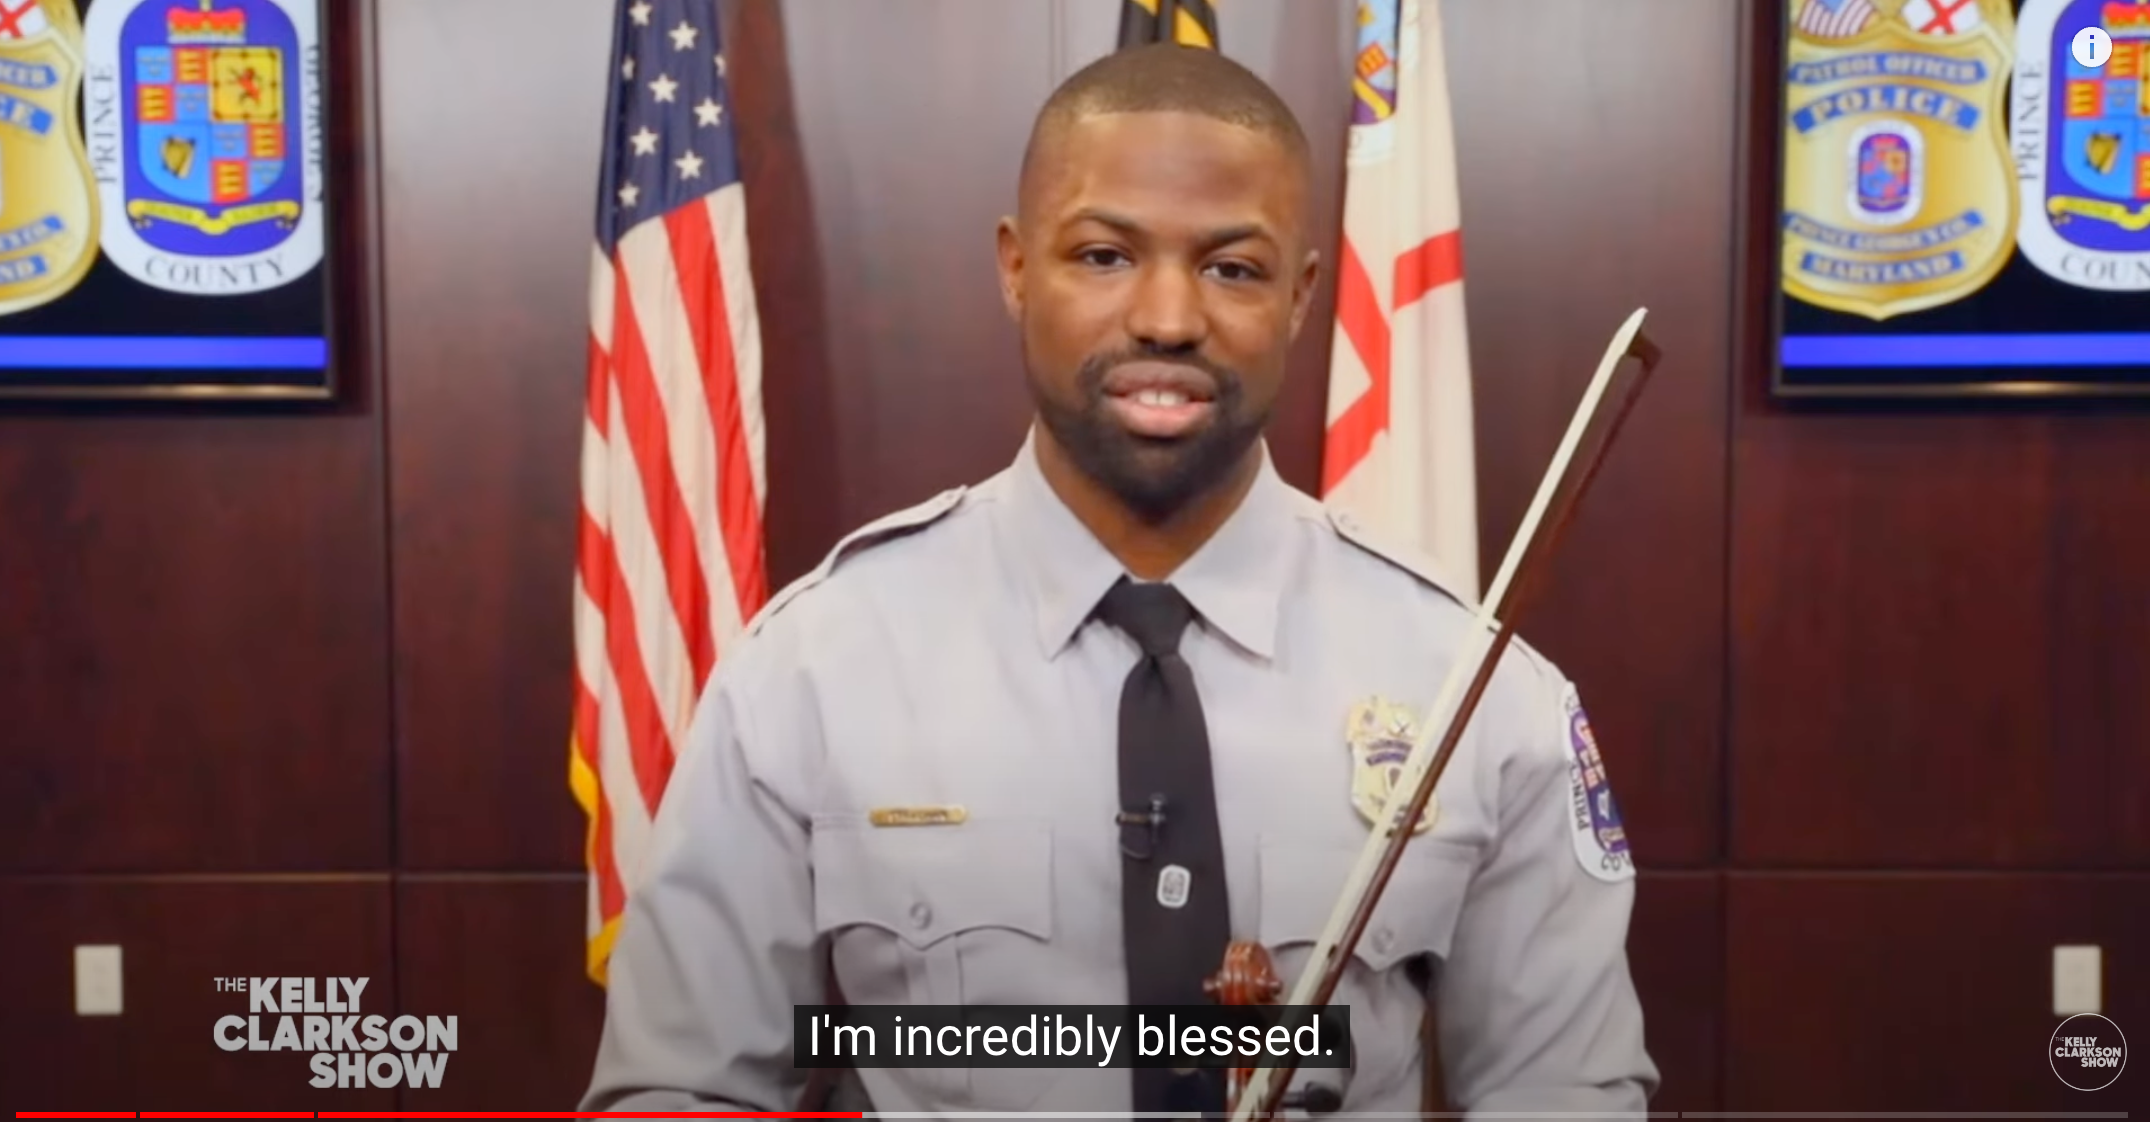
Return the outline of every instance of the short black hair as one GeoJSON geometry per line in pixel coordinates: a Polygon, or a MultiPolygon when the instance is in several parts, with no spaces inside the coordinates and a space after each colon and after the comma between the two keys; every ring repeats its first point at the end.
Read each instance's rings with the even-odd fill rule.
{"type": "Polygon", "coordinates": [[[1047,100],[1035,120],[1022,163],[1022,182],[1028,182],[1039,154],[1057,134],[1082,117],[1102,114],[1176,111],[1198,114],[1260,132],[1281,143],[1298,167],[1309,166],[1309,144],[1298,119],[1276,91],[1249,69],[1216,50],[1162,42],[1110,52],[1071,75],[1047,100]]]}

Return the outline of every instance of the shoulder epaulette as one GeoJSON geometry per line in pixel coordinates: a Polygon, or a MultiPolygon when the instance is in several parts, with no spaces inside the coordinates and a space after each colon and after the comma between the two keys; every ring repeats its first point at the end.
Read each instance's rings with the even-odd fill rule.
{"type": "MultiPolygon", "coordinates": [[[[1347,512],[1324,506],[1331,524],[1340,536],[1372,554],[1409,573],[1447,597],[1466,611],[1475,615],[1481,608],[1480,602],[1457,593],[1451,579],[1431,557],[1375,535],[1347,512]]],[[[1556,664],[1517,634],[1511,638],[1510,648],[1556,679],[1565,680],[1556,664]]]]}
{"type": "Polygon", "coordinates": [[[1374,534],[1349,513],[1331,506],[1323,505],[1329,522],[1339,536],[1379,558],[1409,573],[1467,610],[1475,612],[1478,607],[1475,601],[1458,594],[1452,580],[1432,558],[1374,534]]]}
{"type": "Polygon", "coordinates": [[[874,545],[915,532],[933,523],[957,507],[969,489],[959,486],[945,491],[922,503],[890,513],[853,531],[838,542],[815,568],[774,595],[748,624],[746,630],[749,635],[757,633],[765,622],[801,593],[825,580],[842,561],[874,545]]]}

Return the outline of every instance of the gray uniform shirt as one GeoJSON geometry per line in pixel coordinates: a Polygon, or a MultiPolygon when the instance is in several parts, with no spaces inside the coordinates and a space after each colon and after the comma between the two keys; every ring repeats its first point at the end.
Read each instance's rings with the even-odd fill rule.
{"type": "MultiPolygon", "coordinates": [[[[790,1064],[793,1005],[824,1005],[823,945],[852,1004],[1124,1004],[1116,738],[1119,695],[1138,648],[1089,613],[1124,570],[1048,488],[1027,442],[1009,470],[863,528],[771,603],[720,660],[672,778],[610,962],[607,1023],[583,1110],[789,1109],[801,1084],[790,1064]],[[874,810],[960,807],[960,825],[876,826],[874,810]]],[[[1356,1057],[1346,1111],[1419,1111],[1423,973],[1405,969],[1415,957],[1436,962],[1439,1041],[1450,1098],[1470,1111],[1641,1112],[1657,1082],[1623,948],[1635,885],[1601,765],[1573,689],[1555,667],[1518,642],[1504,658],[1436,790],[1436,825],[1412,840],[1332,1001],[1350,1006],[1356,1057]]],[[[1410,555],[1384,547],[1279,478],[1265,459],[1259,481],[1223,528],[1170,578],[1200,613],[1181,643],[1207,714],[1234,936],[1267,945],[1288,988],[1297,979],[1368,833],[1387,773],[1353,712],[1371,698],[1423,719],[1473,623],[1471,613],[1410,555]]],[[[880,1111],[1126,1111],[1126,1070],[864,1069],[863,1085],[880,1111]]]]}

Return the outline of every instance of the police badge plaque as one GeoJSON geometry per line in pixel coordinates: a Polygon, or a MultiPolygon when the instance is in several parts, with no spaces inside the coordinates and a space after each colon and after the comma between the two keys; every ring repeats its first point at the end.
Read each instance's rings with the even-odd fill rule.
{"type": "Polygon", "coordinates": [[[1879,320],[1960,300],[1994,279],[2013,250],[2019,196],[2008,146],[2006,93],[2014,50],[2014,16],[2006,0],[1794,0],[1787,61],[1781,263],[1785,292],[1820,307],[1879,320]]]}
{"type": "Polygon", "coordinates": [[[0,0],[0,398],[321,400],[334,397],[332,330],[337,283],[332,271],[329,75],[328,0],[0,0]]]}
{"type": "Polygon", "coordinates": [[[2150,397],[2150,0],[1781,0],[1781,13],[1756,25],[1759,112],[1774,119],[1775,184],[1771,240],[1756,247],[1779,277],[1772,316],[1770,394],[1783,399],[2150,397]]]}
{"type": "Polygon", "coordinates": [[[70,0],[8,3],[0,0],[0,316],[35,308],[64,296],[82,280],[95,261],[98,244],[98,199],[76,109],[84,76],[82,31],[70,0]]]}

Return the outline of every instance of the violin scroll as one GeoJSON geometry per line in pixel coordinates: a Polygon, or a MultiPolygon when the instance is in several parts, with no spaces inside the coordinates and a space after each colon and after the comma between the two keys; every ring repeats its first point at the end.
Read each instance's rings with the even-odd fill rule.
{"type": "Polygon", "coordinates": [[[1227,948],[1223,963],[1218,972],[1204,982],[1204,992],[1219,1004],[1229,1006],[1272,1005],[1283,990],[1283,984],[1265,947],[1258,943],[1246,941],[1234,941],[1227,948]]]}

